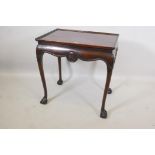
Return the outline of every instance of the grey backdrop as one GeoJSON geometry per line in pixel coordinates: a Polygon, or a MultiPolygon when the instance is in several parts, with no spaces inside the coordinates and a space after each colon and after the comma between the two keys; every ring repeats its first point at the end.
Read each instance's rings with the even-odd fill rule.
{"type": "MultiPolygon", "coordinates": [[[[154,47],[155,41],[155,27],[106,27],[59,27],[61,28],[78,29],[83,30],[87,30],[118,33],[120,34],[119,43],[119,50],[114,72],[114,76],[122,76],[129,77],[133,76],[150,77],[155,77],[155,45],[154,47]]],[[[37,43],[34,38],[37,37],[57,27],[50,26],[46,27],[15,27],[9,26],[11,27],[0,27],[0,73],[3,74],[9,73],[10,74],[21,74],[25,73],[38,75],[38,71],[35,54],[35,50],[37,43]]],[[[94,69],[97,75],[103,75],[105,72],[105,64],[99,61],[95,62],[86,63],[81,61],[77,61],[79,62],[71,65],[74,74],[83,75],[88,75],[94,69]]],[[[57,59],[54,57],[45,55],[45,67],[46,73],[50,73],[50,75],[55,75],[57,72],[57,59]]],[[[65,59],[63,59],[63,74],[66,74],[70,72],[69,65],[65,59]]]]}

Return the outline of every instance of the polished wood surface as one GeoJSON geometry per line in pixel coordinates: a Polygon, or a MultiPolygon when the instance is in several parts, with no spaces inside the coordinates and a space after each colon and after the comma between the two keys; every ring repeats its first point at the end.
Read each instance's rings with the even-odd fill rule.
{"type": "Polygon", "coordinates": [[[91,32],[87,31],[83,31],[69,30],[61,29],[57,29],[40,37],[36,39],[37,41],[49,43],[59,43],[63,44],[83,46],[92,47],[108,48],[113,49],[115,48],[118,38],[118,34],[108,33],[91,32]]]}
{"type": "Polygon", "coordinates": [[[57,82],[58,86],[63,84],[62,76],[61,63],[61,58],[66,57],[68,61],[72,62],[76,62],[79,59],[85,61],[93,61],[100,60],[104,61],[107,67],[107,75],[105,87],[103,95],[103,97],[100,115],[101,118],[106,118],[107,116],[107,112],[105,109],[105,104],[107,96],[107,94],[111,94],[113,89],[109,88],[113,70],[115,61],[117,54],[118,48],[117,44],[119,35],[118,34],[108,33],[95,32],[85,31],[73,30],[57,29],[52,31],[37,38],[36,39],[37,42],[38,40],[38,44],[36,49],[36,53],[38,65],[42,82],[44,90],[44,96],[40,102],[42,104],[47,104],[48,101],[47,96],[47,89],[43,65],[43,57],[44,53],[47,53],[57,57],[58,59],[59,76],[59,80],[57,82]]]}

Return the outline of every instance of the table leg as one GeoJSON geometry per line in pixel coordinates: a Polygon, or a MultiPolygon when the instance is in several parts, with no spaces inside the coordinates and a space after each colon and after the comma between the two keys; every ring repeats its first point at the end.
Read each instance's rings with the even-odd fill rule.
{"type": "Polygon", "coordinates": [[[38,65],[39,69],[42,82],[44,90],[44,96],[40,102],[42,104],[47,104],[47,90],[45,78],[44,74],[43,63],[43,58],[44,52],[41,52],[37,50],[36,53],[38,65]]]}
{"type": "Polygon", "coordinates": [[[112,89],[110,87],[108,90],[108,94],[112,94],[112,89]]]}
{"type": "Polygon", "coordinates": [[[59,80],[57,82],[58,85],[62,85],[63,83],[62,77],[61,66],[61,57],[58,57],[58,61],[59,71],[59,80]]]}
{"type": "Polygon", "coordinates": [[[112,66],[107,64],[107,75],[105,87],[103,98],[101,110],[100,117],[103,118],[107,118],[107,111],[105,109],[105,103],[107,95],[108,92],[110,88],[109,87],[111,79],[113,67],[113,64],[112,66]]]}

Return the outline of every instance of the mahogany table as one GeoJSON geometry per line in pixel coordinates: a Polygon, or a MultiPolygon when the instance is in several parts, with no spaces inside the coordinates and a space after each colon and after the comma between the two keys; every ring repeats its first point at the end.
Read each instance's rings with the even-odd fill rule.
{"type": "Polygon", "coordinates": [[[84,31],[71,30],[61,29],[56,29],[48,33],[37,38],[36,37],[36,41],[38,41],[38,44],[36,49],[36,53],[38,65],[44,90],[44,96],[40,102],[42,104],[47,104],[47,90],[43,66],[43,57],[44,53],[47,53],[57,57],[58,58],[59,74],[59,79],[57,83],[58,85],[62,85],[63,83],[61,71],[61,59],[62,57],[66,57],[68,61],[72,62],[76,62],[79,59],[85,61],[91,61],[102,60],[106,63],[107,69],[107,75],[104,93],[103,97],[101,110],[100,117],[102,118],[106,118],[107,116],[107,112],[105,109],[105,103],[107,95],[107,94],[111,94],[112,92],[111,88],[109,88],[110,83],[113,69],[115,60],[116,58],[118,48],[117,45],[119,34],[105,33],[98,32],[84,31]]]}

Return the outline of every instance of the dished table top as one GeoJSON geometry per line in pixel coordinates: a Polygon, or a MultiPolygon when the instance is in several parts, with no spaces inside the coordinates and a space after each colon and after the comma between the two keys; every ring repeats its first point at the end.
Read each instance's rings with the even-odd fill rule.
{"type": "Polygon", "coordinates": [[[37,38],[36,37],[36,41],[52,44],[53,43],[57,43],[65,45],[73,45],[77,46],[92,47],[103,48],[114,49],[116,46],[119,34],[107,33],[96,32],[86,31],[69,30],[65,29],[56,29],[44,35],[37,38]]]}

